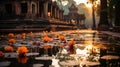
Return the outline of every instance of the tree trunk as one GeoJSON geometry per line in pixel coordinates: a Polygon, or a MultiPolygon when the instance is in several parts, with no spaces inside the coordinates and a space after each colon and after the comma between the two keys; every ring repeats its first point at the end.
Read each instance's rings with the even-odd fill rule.
{"type": "Polygon", "coordinates": [[[120,0],[116,0],[115,7],[115,26],[120,26],[120,0]]]}
{"type": "Polygon", "coordinates": [[[119,5],[120,1],[120,0],[113,0],[115,5],[115,24],[114,22],[115,26],[113,28],[114,33],[115,32],[119,32],[120,34],[120,11],[119,13],[120,9],[120,3],[119,5]]]}
{"type": "Polygon", "coordinates": [[[107,5],[107,0],[100,0],[100,5],[101,3],[100,10],[100,20],[98,25],[98,29],[101,30],[108,30],[109,28],[108,18],[107,5]]]}
{"type": "Polygon", "coordinates": [[[111,2],[114,2],[111,0],[109,0],[109,8],[108,12],[109,20],[110,27],[113,27],[113,22],[115,21],[113,21],[115,13],[114,10],[113,5],[115,4],[111,2]]]}
{"type": "Polygon", "coordinates": [[[93,24],[92,29],[95,30],[96,29],[96,25],[95,14],[95,10],[94,5],[95,5],[93,0],[92,1],[92,14],[93,24]]]}

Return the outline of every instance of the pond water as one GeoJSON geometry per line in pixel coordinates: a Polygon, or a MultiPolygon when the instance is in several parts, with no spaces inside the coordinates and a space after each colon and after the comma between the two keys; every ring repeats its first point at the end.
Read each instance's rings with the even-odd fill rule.
{"type": "Polygon", "coordinates": [[[10,38],[6,35],[1,35],[0,47],[0,51],[1,51],[4,53],[5,57],[0,59],[0,67],[58,67],[69,66],[69,65],[75,67],[96,67],[120,67],[120,38],[115,37],[105,34],[101,33],[97,31],[88,31],[90,30],[84,31],[77,31],[73,30],[75,31],[66,31],[54,32],[32,33],[25,33],[27,34],[24,39],[23,36],[20,34],[13,35],[16,41],[14,44],[9,43],[8,41],[10,38]],[[18,57],[18,53],[16,51],[18,47],[23,46],[23,45],[27,47],[29,51],[28,54],[27,53],[25,57],[18,57]],[[4,50],[4,46],[9,45],[13,47],[15,51],[11,52],[7,52],[4,50]],[[49,42],[45,42],[43,41],[43,37],[47,35],[51,38],[49,42]],[[61,41],[57,36],[58,34],[64,36],[65,41],[61,41]],[[74,40],[75,42],[73,46],[68,46],[69,42],[71,41],[74,40]],[[76,53],[69,53],[69,52],[72,48],[75,52],[76,53]],[[46,45],[50,45],[50,47],[46,46],[48,47],[46,51],[45,46],[46,45]],[[56,61],[53,59],[56,59],[60,61],[56,61]],[[68,63],[67,59],[71,61],[68,63]],[[61,47],[61,45],[64,45],[64,47],[61,47]],[[76,63],[71,62],[73,61],[76,62],[76,63]],[[68,65],[66,64],[67,61],[68,65]],[[9,54],[9,55],[6,54],[10,53],[9,54]],[[73,65],[71,64],[73,63],[73,65]],[[37,53],[39,54],[36,54],[37,53]],[[12,56],[13,55],[15,56],[12,56]],[[59,63],[56,63],[57,62],[59,63]]]}

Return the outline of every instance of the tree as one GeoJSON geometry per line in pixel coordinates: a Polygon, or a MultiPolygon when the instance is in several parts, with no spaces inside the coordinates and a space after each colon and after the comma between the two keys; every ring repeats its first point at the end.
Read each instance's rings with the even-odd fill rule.
{"type": "Polygon", "coordinates": [[[113,21],[115,13],[114,10],[113,6],[114,8],[114,4],[113,0],[108,0],[108,15],[109,23],[112,28],[113,24],[114,21],[113,21]]]}
{"type": "Polygon", "coordinates": [[[120,26],[120,0],[115,0],[115,26],[120,26]]]}
{"type": "Polygon", "coordinates": [[[100,20],[98,25],[98,29],[101,30],[108,30],[109,27],[108,18],[107,5],[107,0],[100,0],[100,20]]]}
{"type": "Polygon", "coordinates": [[[95,4],[96,6],[95,1],[97,0],[89,0],[90,2],[91,4],[92,2],[92,16],[93,24],[92,29],[95,30],[96,29],[96,25],[95,14],[95,4]]]}

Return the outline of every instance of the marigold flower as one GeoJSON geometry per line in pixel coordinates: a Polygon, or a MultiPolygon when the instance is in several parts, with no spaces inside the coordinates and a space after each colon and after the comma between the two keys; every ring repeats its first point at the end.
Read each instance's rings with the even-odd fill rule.
{"type": "Polygon", "coordinates": [[[64,39],[65,41],[65,36],[61,35],[60,34],[59,39],[63,41],[64,39]]]}
{"type": "Polygon", "coordinates": [[[33,32],[30,32],[30,36],[32,37],[33,36],[33,32]]]}
{"type": "Polygon", "coordinates": [[[55,37],[59,37],[60,35],[61,34],[57,33],[56,32],[55,37]]]}
{"type": "Polygon", "coordinates": [[[68,44],[71,45],[75,45],[75,41],[73,40],[71,40],[71,42],[70,40],[68,44]]]}
{"type": "Polygon", "coordinates": [[[26,36],[26,33],[22,33],[22,36],[26,36]]]}
{"type": "Polygon", "coordinates": [[[9,42],[10,43],[14,44],[15,43],[15,39],[10,39],[9,42]]]}
{"type": "Polygon", "coordinates": [[[12,46],[5,46],[4,50],[8,52],[13,52],[14,50],[12,46]]]}
{"type": "Polygon", "coordinates": [[[45,42],[51,41],[50,40],[51,38],[47,36],[45,36],[41,39],[45,42]]]}
{"type": "Polygon", "coordinates": [[[10,38],[14,38],[14,34],[13,33],[9,33],[8,36],[10,38]]]}
{"type": "Polygon", "coordinates": [[[28,52],[28,51],[27,47],[23,46],[19,47],[18,46],[17,53],[22,54],[24,54],[28,52]]]}
{"type": "Polygon", "coordinates": [[[26,33],[22,33],[22,38],[25,39],[26,37],[26,33]]]}

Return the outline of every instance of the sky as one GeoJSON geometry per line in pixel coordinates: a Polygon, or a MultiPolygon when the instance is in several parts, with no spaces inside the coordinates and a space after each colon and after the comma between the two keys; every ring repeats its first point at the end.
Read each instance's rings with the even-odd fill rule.
{"type": "MultiPolygon", "coordinates": [[[[79,5],[82,3],[86,4],[87,2],[87,0],[61,0],[61,4],[59,0],[57,0],[58,4],[59,6],[60,4],[60,6],[64,11],[64,15],[67,15],[69,12],[68,8],[70,7],[72,3],[76,4],[76,5],[79,9],[79,5]]],[[[81,7],[86,7],[84,6],[83,6],[81,7]]],[[[78,12],[79,12],[79,11],[78,10],[78,12]]],[[[80,10],[80,12],[81,12],[81,11],[80,10]]]]}
{"type": "MultiPolygon", "coordinates": [[[[85,24],[87,28],[92,28],[92,14],[91,5],[86,3],[89,1],[85,0],[61,0],[61,2],[60,4],[60,0],[56,0],[60,8],[64,10],[64,15],[67,15],[69,13],[69,9],[68,9],[71,5],[72,3],[76,4],[76,5],[78,8],[78,13],[81,14],[85,14],[86,17],[85,24]]],[[[99,18],[100,17],[96,17],[96,24],[100,21],[98,20],[99,18]]]]}

